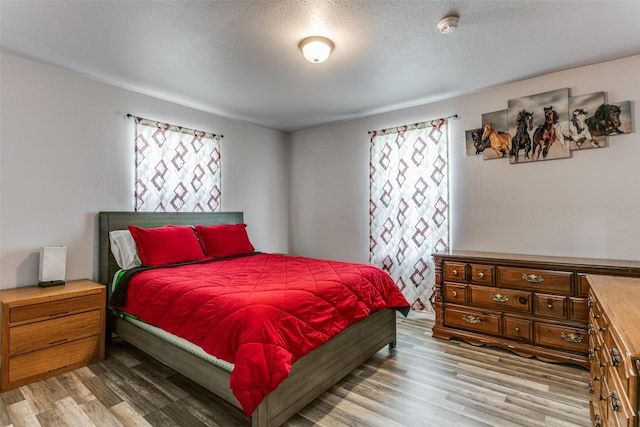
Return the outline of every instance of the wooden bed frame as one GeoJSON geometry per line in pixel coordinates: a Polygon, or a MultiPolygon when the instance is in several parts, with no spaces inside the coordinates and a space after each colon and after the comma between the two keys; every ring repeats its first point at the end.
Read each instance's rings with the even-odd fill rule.
{"type": "MultiPolygon", "coordinates": [[[[279,426],[305,406],[385,346],[396,347],[396,312],[392,309],[384,309],[351,326],[328,342],[297,361],[293,366],[289,377],[265,398],[252,415],[252,427],[279,426]]],[[[202,386],[237,407],[242,408],[230,389],[230,373],[185,351],[125,321],[111,311],[107,322],[109,331],[202,386]]],[[[109,246],[109,231],[127,229],[128,224],[143,227],[155,227],[168,224],[179,225],[208,225],[243,222],[243,212],[199,213],[152,213],[130,212],[100,212],[99,217],[99,281],[107,286],[109,297],[111,280],[118,268],[109,246]]]]}

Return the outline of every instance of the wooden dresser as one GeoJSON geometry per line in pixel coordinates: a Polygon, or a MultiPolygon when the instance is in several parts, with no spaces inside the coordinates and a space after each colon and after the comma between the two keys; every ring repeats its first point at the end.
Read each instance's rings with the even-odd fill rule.
{"type": "Polygon", "coordinates": [[[102,285],[88,280],[67,281],[65,285],[47,288],[41,288],[37,286],[23,287],[0,291],[0,318],[2,322],[0,332],[0,372],[1,376],[0,391],[5,391],[60,374],[104,359],[105,339],[106,288],[102,285]]]}
{"type": "Polygon", "coordinates": [[[534,356],[546,361],[570,363],[589,368],[588,310],[587,301],[589,286],[586,278],[587,274],[640,277],[640,261],[625,261],[539,256],[469,251],[454,251],[447,253],[434,254],[436,282],[430,299],[436,314],[433,336],[446,339],[456,337],[476,345],[489,345],[504,348],[526,357],[534,356]]]}
{"type": "Polygon", "coordinates": [[[640,279],[587,275],[590,286],[589,305],[589,358],[591,362],[591,375],[590,390],[593,394],[591,402],[591,416],[594,427],[640,427],[640,379],[640,279]]]}

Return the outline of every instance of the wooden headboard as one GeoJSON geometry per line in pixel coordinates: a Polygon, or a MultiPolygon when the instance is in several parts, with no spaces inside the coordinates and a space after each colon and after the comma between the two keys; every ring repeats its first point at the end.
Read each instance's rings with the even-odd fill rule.
{"type": "Polygon", "coordinates": [[[99,212],[99,282],[106,285],[110,296],[110,285],[114,275],[119,268],[110,250],[109,232],[115,230],[126,230],[129,225],[133,225],[148,228],[170,224],[175,225],[210,225],[243,223],[243,212],[185,213],[137,212],[99,212]]]}

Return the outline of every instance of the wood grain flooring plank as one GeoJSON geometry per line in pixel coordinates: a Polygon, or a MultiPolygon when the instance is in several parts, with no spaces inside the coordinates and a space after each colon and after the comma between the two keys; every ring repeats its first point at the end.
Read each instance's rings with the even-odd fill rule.
{"type": "Polygon", "coordinates": [[[95,398],[80,405],[79,406],[82,411],[91,421],[96,427],[122,427],[123,425],[109,410],[102,402],[95,398]]]}
{"type": "Polygon", "coordinates": [[[49,427],[86,426],[92,426],[93,424],[89,418],[80,408],[78,404],[74,401],[72,397],[68,397],[54,402],[54,406],[51,410],[38,414],[37,417],[41,425],[49,427]]]}
{"type": "Polygon", "coordinates": [[[122,402],[123,398],[119,395],[103,381],[97,376],[86,379],[82,381],[83,384],[104,407],[110,408],[122,402]]]}
{"type": "Polygon", "coordinates": [[[137,412],[135,408],[127,402],[124,401],[108,409],[125,427],[151,427],[152,425],[144,419],[144,416],[138,412],[137,412]]]}
{"type": "Polygon", "coordinates": [[[203,387],[180,374],[176,374],[168,378],[171,382],[189,394],[190,399],[194,405],[209,409],[216,417],[220,417],[228,423],[235,426],[251,424],[250,420],[242,411],[208,391],[203,387]]]}
{"type": "Polygon", "coordinates": [[[33,412],[37,414],[53,409],[56,401],[66,398],[69,395],[67,390],[62,387],[57,377],[53,377],[42,381],[31,384],[29,387],[23,387],[21,388],[26,400],[32,408],[33,412]]]}
{"type": "Polygon", "coordinates": [[[3,405],[7,406],[21,401],[26,400],[20,388],[17,388],[0,394],[0,401],[3,405]]]}
{"type": "Polygon", "coordinates": [[[2,408],[8,416],[11,422],[14,427],[27,427],[38,426],[39,422],[31,406],[27,400],[24,400],[2,408]]]}
{"type": "Polygon", "coordinates": [[[155,375],[154,372],[144,367],[144,365],[137,365],[131,368],[131,373],[141,378],[145,382],[163,394],[169,401],[174,402],[188,396],[186,392],[173,384],[168,378],[162,375],[155,375]]]}
{"type": "Polygon", "coordinates": [[[170,404],[165,406],[160,410],[166,415],[173,420],[176,425],[187,425],[191,427],[207,427],[207,423],[203,422],[192,414],[192,413],[179,402],[173,402],[170,404]]]}

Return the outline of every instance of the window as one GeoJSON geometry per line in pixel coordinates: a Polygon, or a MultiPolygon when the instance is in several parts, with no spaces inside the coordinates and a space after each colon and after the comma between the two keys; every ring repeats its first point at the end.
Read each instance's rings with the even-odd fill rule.
{"type": "Polygon", "coordinates": [[[428,301],[432,287],[435,283],[435,269],[431,256],[433,252],[449,250],[448,143],[448,127],[446,118],[435,121],[372,132],[370,143],[370,263],[386,270],[396,282],[414,309],[431,311],[428,301]]]}
{"type": "Polygon", "coordinates": [[[136,125],[135,134],[135,211],[187,212],[207,212],[220,211],[221,205],[220,135],[213,134],[141,118],[134,117],[136,125]]]}

